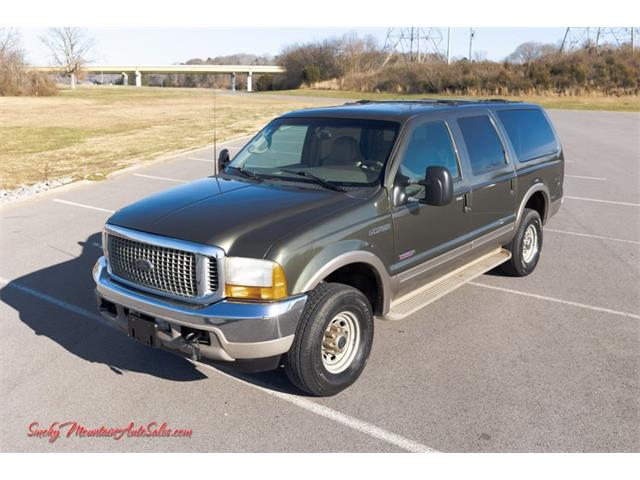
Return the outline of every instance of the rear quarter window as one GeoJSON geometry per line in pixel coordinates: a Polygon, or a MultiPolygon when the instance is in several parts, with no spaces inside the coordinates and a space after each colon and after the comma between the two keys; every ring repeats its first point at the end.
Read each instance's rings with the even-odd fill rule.
{"type": "Polygon", "coordinates": [[[500,110],[496,112],[505,129],[519,161],[524,162],[532,160],[556,152],[558,144],[557,140],[550,125],[542,111],[537,109],[520,109],[518,110],[500,110]]]}

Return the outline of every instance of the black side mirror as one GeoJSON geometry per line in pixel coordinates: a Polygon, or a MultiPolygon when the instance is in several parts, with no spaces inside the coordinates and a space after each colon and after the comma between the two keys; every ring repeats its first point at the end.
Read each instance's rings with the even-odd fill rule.
{"type": "Polygon", "coordinates": [[[222,149],[219,154],[217,161],[217,172],[215,173],[219,173],[223,171],[226,166],[230,161],[230,157],[228,149],[222,149]]]}
{"type": "Polygon", "coordinates": [[[420,182],[425,188],[425,195],[423,203],[435,206],[442,206],[447,205],[453,200],[453,180],[449,171],[446,167],[432,166],[426,169],[426,176],[424,181],[420,182]]]}

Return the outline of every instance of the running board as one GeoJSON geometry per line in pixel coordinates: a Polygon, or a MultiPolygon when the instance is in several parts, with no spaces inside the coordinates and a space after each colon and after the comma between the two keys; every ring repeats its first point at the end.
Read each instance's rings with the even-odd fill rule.
{"type": "Polygon", "coordinates": [[[450,292],[510,259],[512,254],[507,250],[500,248],[489,253],[425,285],[417,290],[396,299],[392,301],[389,313],[382,318],[386,320],[400,320],[414,313],[450,292]]]}

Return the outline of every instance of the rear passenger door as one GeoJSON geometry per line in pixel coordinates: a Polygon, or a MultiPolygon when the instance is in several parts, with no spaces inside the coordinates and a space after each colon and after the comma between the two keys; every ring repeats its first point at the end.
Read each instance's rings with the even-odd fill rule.
{"type": "Polygon", "coordinates": [[[471,238],[477,238],[501,227],[512,223],[515,219],[516,184],[513,163],[509,161],[508,155],[494,119],[488,111],[474,110],[457,118],[456,125],[462,140],[459,144],[460,150],[465,152],[467,173],[471,189],[464,195],[465,209],[467,214],[469,231],[471,238]]]}

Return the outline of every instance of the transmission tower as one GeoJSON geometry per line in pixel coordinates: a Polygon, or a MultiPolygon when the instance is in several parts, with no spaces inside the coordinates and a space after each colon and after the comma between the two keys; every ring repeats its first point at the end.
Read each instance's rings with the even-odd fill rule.
{"type": "Polygon", "coordinates": [[[560,52],[566,52],[581,48],[598,48],[604,45],[611,45],[620,46],[629,43],[634,49],[640,29],[633,27],[611,28],[613,27],[597,27],[575,28],[569,27],[565,30],[565,34],[560,48],[560,52]]]}
{"type": "Polygon", "coordinates": [[[426,27],[390,27],[387,32],[384,48],[388,53],[384,63],[385,64],[397,53],[401,54],[404,60],[408,63],[422,63],[430,57],[434,55],[444,59],[447,58],[447,46],[443,40],[443,36],[440,28],[426,27]]]}

